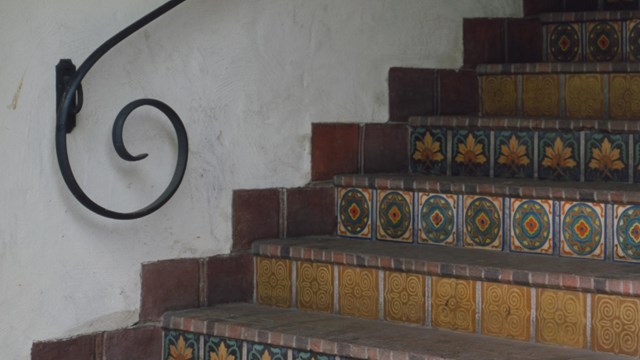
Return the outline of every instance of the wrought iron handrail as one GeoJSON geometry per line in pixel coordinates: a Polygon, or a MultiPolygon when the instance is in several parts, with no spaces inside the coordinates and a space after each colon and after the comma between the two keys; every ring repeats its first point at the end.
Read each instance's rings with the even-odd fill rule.
{"type": "Polygon", "coordinates": [[[119,212],[106,209],[89,198],[79,185],[72,171],[68,156],[66,135],[72,131],[75,125],[75,115],[81,110],[83,101],[81,82],[90,70],[105,54],[119,43],[135,32],[185,1],[186,0],[171,0],[164,4],[127,27],[109,39],[94,51],[80,66],[77,70],[70,60],[64,59],[56,66],[57,80],[57,111],[56,134],[56,150],[58,161],[62,176],[69,189],[78,201],[90,210],[100,215],[114,219],[137,219],[150,214],[162,207],[173,195],[180,185],[186,170],[188,155],[188,139],[185,127],[181,119],[173,109],[161,101],[153,99],[140,99],[131,102],[120,111],[115,120],[113,127],[112,138],[114,147],[119,156],[126,161],[136,161],[144,159],[148,154],[133,155],[128,152],[123,141],[123,127],[128,116],[136,109],[143,106],[150,106],[159,110],[167,116],[175,131],[177,137],[178,153],[176,165],[173,176],[168,186],[157,199],[147,206],[139,210],[131,212],[119,212]]]}

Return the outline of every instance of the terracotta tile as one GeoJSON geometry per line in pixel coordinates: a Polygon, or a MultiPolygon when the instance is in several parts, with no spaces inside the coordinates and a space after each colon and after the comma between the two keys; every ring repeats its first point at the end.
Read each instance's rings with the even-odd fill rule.
{"type": "Polygon", "coordinates": [[[635,356],[640,356],[640,299],[596,294],[593,295],[592,318],[592,350],[635,356]]]}
{"type": "Polygon", "coordinates": [[[409,132],[409,128],[405,125],[375,124],[366,124],[364,130],[364,152],[363,157],[364,161],[363,168],[364,173],[371,173],[394,172],[407,173],[409,170],[409,156],[408,152],[409,132]]]}
{"type": "Polygon", "coordinates": [[[253,297],[253,257],[248,253],[235,255],[211,257],[206,260],[206,302],[207,306],[226,303],[251,301],[253,297]]]}
{"type": "Polygon", "coordinates": [[[536,341],[543,343],[568,346],[578,348],[585,348],[587,343],[587,339],[586,329],[587,325],[586,302],[586,294],[582,293],[547,289],[537,289],[536,312],[537,319],[536,326],[536,341]]]}
{"type": "Polygon", "coordinates": [[[32,345],[31,354],[31,360],[58,360],[62,359],[69,360],[95,360],[96,335],[87,335],[69,339],[46,342],[36,342],[32,345]]]}
{"type": "Polygon", "coordinates": [[[540,14],[541,13],[562,11],[562,0],[523,0],[523,4],[524,16],[531,16],[540,14]]]}
{"type": "Polygon", "coordinates": [[[499,19],[477,18],[473,19],[465,18],[463,22],[464,65],[468,68],[472,67],[478,64],[491,63],[504,63],[506,59],[505,56],[505,44],[504,37],[505,19],[499,19]]]}
{"type": "Polygon", "coordinates": [[[435,327],[468,332],[476,332],[476,282],[471,280],[460,280],[449,278],[432,277],[431,294],[431,308],[432,326],[435,327]]]}
{"type": "Polygon", "coordinates": [[[142,264],[140,319],[143,321],[158,320],[166,310],[173,310],[199,307],[200,282],[199,259],[180,259],[178,260],[171,260],[142,264]]]}
{"type": "Polygon", "coordinates": [[[462,70],[458,71],[450,70],[438,70],[439,82],[439,95],[438,93],[439,102],[438,113],[441,115],[456,115],[479,114],[478,78],[476,72],[472,70],[462,70]]]}
{"type": "Polygon", "coordinates": [[[379,315],[379,308],[378,271],[370,268],[361,268],[345,266],[339,267],[339,308],[340,314],[372,319],[378,319],[379,315]]]}
{"type": "Polygon", "coordinates": [[[357,173],[359,170],[359,138],[360,126],[357,124],[312,124],[311,153],[311,177],[312,181],[326,180],[332,179],[335,174],[357,173]]]}
{"type": "Polygon", "coordinates": [[[331,185],[321,187],[310,187],[287,189],[287,202],[286,215],[287,237],[303,236],[310,235],[327,235],[334,234],[336,228],[335,199],[334,189],[331,185]]]}
{"type": "Polygon", "coordinates": [[[598,0],[566,0],[564,11],[570,12],[579,11],[594,11],[598,10],[598,0]]]}
{"type": "Polygon", "coordinates": [[[269,305],[281,307],[291,307],[292,303],[292,265],[290,260],[283,259],[256,257],[256,293],[257,303],[265,305],[269,305]]]}
{"type": "Polygon", "coordinates": [[[104,347],[104,360],[155,359],[160,359],[162,356],[162,330],[158,327],[141,327],[139,328],[133,328],[108,332],[105,334],[104,347]]]}
{"type": "Polygon", "coordinates": [[[386,320],[406,322],[420,325],[425,323],[425,277],[421,275],[398,272],[385,271],[384,276],[384,315],[386,320]]]}
{"type": "Polygon", "coordinates": [[[543,42],[542,25],[538,19],[507,19],[507,62],[512,63],[529,63],[542,61],[543,42]]]}
{"type": "Polygon", "coordinates": [[[483,335],[497,336],[511,338],[526,341],[530,341],[531,323],[531,293],[530,288],[526,287],[485,282],[482,285],[482,293],[481,330],[483,335]]]}
{"type": "Polygon", "coordinates": [[[333,286],[333,266],[328,264],[305,262],[297,262],[296,289],[296,299],[297,307],[301,309],[331,313],[333,310],[334,289],[333,286]]]}
{"type": "Polygon", "coordinates": [[[257,190],[236,190],[233,192],[232,209],[232,224],[233,250],[245,249],[249,249],[253,241],[261,239],[271,238],[275,238],[279,237],[280,207],[279,190],[275,189],[261,189],[257,190]]]}
{"type": "Polygon", "coordinates": [[[434,115],[436,109],[435,102],[436,80],[436,74],[435,70],[429,69],[403,68],[391,68],[388,74],[390,121],[399,122],[406,122],[410,116],[429,115],[434,115]]]}

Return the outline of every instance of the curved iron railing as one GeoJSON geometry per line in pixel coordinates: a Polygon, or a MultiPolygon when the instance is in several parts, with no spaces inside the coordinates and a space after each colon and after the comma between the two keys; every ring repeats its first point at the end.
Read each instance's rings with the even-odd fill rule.
{"type": "Polygon", "coordinates": [[[168,186],[157,199],[147,206],[139,210],[131,212],[117,212],[104,208],[89,198],[81,188],[77,182],[71,168],[68,155],[66,135],[72,131],[75,125],[75,115],[81,110],[83,100],[81,82],[93,66],[111,49],[129,36],[186,0],[171,0],[124,29],[104,43],[87,58],[76,71],[75,67],[70,60],[62,60],[56,68],[57,78],[57,98],[56,151],[59,165],[63,178],[69,189],[78,201],[90,210],[100,215],[114,219],[134,219],[143,217],[154,212],[164,205],[173,195],[180,185],[186,170],[188,155],[188,139],[185,127],[177,113],[163,102],[153,99],[141,99],[133,101],[124,107],[117,116],[114,123],[112,137],[114,147],[119,156],[126,161],[136,161],[144,159],[148,154],[133,155],[128,152],[123,142],[123,127],[128,116],[139,107],[146,106],[154,107],[164,113],[170,121],[176,133],[178,145],[178,156],[173,176],[168,186]]]}

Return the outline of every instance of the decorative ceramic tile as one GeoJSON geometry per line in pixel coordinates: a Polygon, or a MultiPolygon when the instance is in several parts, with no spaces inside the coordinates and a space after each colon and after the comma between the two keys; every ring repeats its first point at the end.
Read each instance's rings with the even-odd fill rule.
{"type": "Polygon", "coordinates": [[[297,285],[296,299],[297,307],[301,309],[325,312],[333,312],[333,306],[334,291],[333,286],[333,266],[330,264],[303,262],[301,261],[297,263],[296,281],[297,285]]]}
{"type": "Polygon", "coordinates": [[[406,322],[420,325],[425,323],[425,275],[411,274],[399,272],[385,271],[384,276],[384,315],[386,320],[406,322]]]}
{"type": "Polygon", "coordinates": [[[511,199],[512,218],[511,227],[510,246],[513,251],[549,254],[553,253],[553,238],[552,223],[553,213],[551,200],[537,200],[511,199]]]}
{"type": "Polygon", "coordinates": [[[566,107],[566,116],[573,118],[604,118],[604,98],[603,75],[595,74],[567,74],[565,79],[566,85],[565,89],[566,107]]]}
{"type": "Polygon", "coordinates": [[[282,307],[291,307],[292,280],[291,267],[291,261],[286,259],[257,257],[256,270],[257,302],[261,304],[282,307]]]}
{"type": "MultiPolygon", "coordinates": [[[[313,352],[305,351],[294,349],[293,352],[293,360],[334,360],[337,358],[333,355],[323,354],[313,352]]],[[[343,357],[341,357],[341,359],[346,359],[343,357]]]]}
{"type": "Polygon", "coordinates": [[[205,336],[204,355],[204,360],[230,360],[234,359],[238,360],[242,359],[242,342],[239,340],[210,336],[205,336]]]}
{"type": "Polygon", "coordinates": [[[546,75],[523,75],[523,92],[522,99],[524,116],[549,117],[556,117],[560,115],[560,79],[558,74],[550,74],[546,75]]]}
{"type": "Polygon", "coordinates": [[[640,356],[640,299],[598,294],[593,294],[592,319],[592,350],[608,352],[633,356],[640,356]]]}
{"type": "Polygon", "coordinates": [[[163,355],[163,359],[166,360],[193,359],[199,359],[199,348],[200,336],[196,334],[173,331],[164,331],[163,355]]]}
{"type": "Polygon", "coordinates": [[[628,55],[628,59],[631,61],[636,61],[640,60],[640,20],[634,19],[628,21],[627,25],[628,33],[627,37],[628,39],[628,45],[627,49],[628,55]]]}
{"type": "Polygon", "coordinates": [[[517,83],[515,75],[487,75],[481,77],[481,90],[482,114],[486,116],[515,116],[517,113],[517,83]]]}
{"type": "Polygon", "coordinates": [[[481,330],[482,334],[487,335],[505,337],[526,341],[530,340],[531,332],[531,289],[527,287],[485,282],[481,285],[482,291],[481,330]]]}
{"type": "MultiPolygon", "coordinates": [[[[270,345],[260,344],[255,343],[247,342],[247,355],[246,360],[288,360],[288,349],[281,347],[274,347],[270,345]]],[[[211,358],[218,360],[230,360],[230,358],[211,358]]],[[[235,358],[235,360],[242,360],[242,358],[235,358]]]]}
{"type": "Polygon", "coordinates": [[[634,146],[633,153],[634,163],[633,167],[634,179],[633,177],[634,183],[639,183],[640,181],[640,134],[634,134],[633,137],[633,142],[634,146]]]}
{"type": "Polygon", "coordinates": [[[422,243],[445,245],[455,245],[456,237],[456,217],[457,199],[456,195],[419,193],[419,227],[418,225],[419,236],[418,241],[422,243]]]}
{"type": "Polygon", "coordinates": [[[446,175],[447,171],[447,142],[446,129],[439,129],[413,128],[411,134],[411,168],[412,172],[423,173],[433,175],[446,175]]]}
{"type": "Polygon", "coordinates": [[[640,117],[640,75],[636,74],[623,74],[615,73],[609,75],[609,113],[611,118],[628,119],[640,117]]]}
{"type": "Polygon", "coordinates": [[[534,136],[533,132],[495,131],[495,149],[494,176],[500,178],[533,178],[534,148],[534,136]]]}
{"type": "Polygon", "coordinates": [[[372,190],[364,188],[363,189],[349,188],[338,188],[338,195],[339,202],[338,207],[338,235],[343,236],[371,239],[372,235],[372,190]]]}
{"type": "Polygon", "coordinates": [[[411,242],[413,237],[412,220],[413,198],[411,192],[395,191],[379,190],[377,199],[377,238],[380,240],[387,240],[407,242],[411,242]]]}
{"type": "Polygon", "coordinates": [[[632,262],[640,262],[640,206],[636,205],[632,206],[628,206],[614,205],[615,226],[614,243],[614,260],[632,262]]]}
{"type": "Polygon", "coordinates": [[[490,132],[481,130],[477,131],[457,130],[453,132],[452,176],[490,176],[490,150],[489,145],[490,132]]]}
{"type": "Polygon", "coordinates": [[[377,270],[372,268],[362,268],[345,266],[341,266],[339,272],[339,304],[340,314],[373,319],[378,319],[379,315],[379,300],[378,283],[379,279],[377,270]]]}
{"type": "Polygon", "coordinates": [[[588,132],[585,137],[585,181],[610,181],[629,182],[629,153],[628,149],[629,137],[625,134],[612,134],[596,133],[588,132]]]}
{"type": "Polygon", "coordinates": [[[589,258],[596,259],[604,259],[604,205],[596,203],[561,202],[561,213],[563,218],[561,230],[562,238],[560,249],[561,256],[589,258]]]}
{"type": "Polygon", "coordinates": [[[603,62],[616,61],[621,60],[621,22],[599,22],[597,23],[587,23],[587,37],[586,41],[587,45],[587,61],[603,62]]]}
{"type": "Polygon", "coordinates": [[[546,28],[549,35],[548,44],[550,59],[563,62],[577,61],[581,60],[581,49],[579,33],[580,31],[579,24],[563,24],[550,25],[546,28]]]}
{"type": "Polygon", "coordinates": [[[501,250],[503,241],[502,236],[503,232],[502,225],[502,219],[503,209],[502,198],[483,197],[471,196],[464,196],[465,210],[465,223],[464,246],[496,250],[501,250]]]}
{"type": "Polygon", "coordinates": [[[460,280],[452,278],[448,278],[432,277],[431,292],[431,314],[433,327],[470,332],[476,332],[476,282],[472,280],[460,280]]]}
{"type": "Polygon", "coordinates": [[[587,295],[584,293],[555,290],[542,288],[537,290],[536,311],[537,320],[536,327],[536,338],[537,342],[549,344],[569,346],[576,348],[586,348],[587,340],[587,336],[586,329],[587,325],[586,302],[587,295]]]}
{"type": "Polygon", "coordinates": [[[579,139],[578,133],[545,132],[540,134],[539,139],[539,178],[543,179],[580,181],[579,139]]]}

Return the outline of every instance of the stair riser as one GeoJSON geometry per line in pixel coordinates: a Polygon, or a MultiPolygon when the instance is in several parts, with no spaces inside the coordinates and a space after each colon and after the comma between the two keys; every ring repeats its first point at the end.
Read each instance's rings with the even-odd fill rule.
{"type": "Polygon", "coordinates": [[[487,75],[480,76],[481,106],[482,114],[486,116],[516,116],[539,117],[555,117],[579,119],[632,119],[640,116],[640,74],[596,73],[575,73],[573,74],[531,74],[487,75]]]}
{"type": "Polygon", "coordinates": [[[640,300],[628,297],[539,288],[508,284],[428,275],[421,273],[404,272],[275,258],[256,257],[256,299],[258,303],[283,307],[296,307],[304,310],[328,312],[371,319],[405,322],[411,324],[556,345],[638,356],[640,352],[637,335],[640,330],[640,300]],[[624,323],[624,330],[613,330],[624,323]],[[616,334],[611,341],[607,339],[610,333],[616,334]],[[629,344],[625,344],[623,339],[631,339],[629,344]]]}

